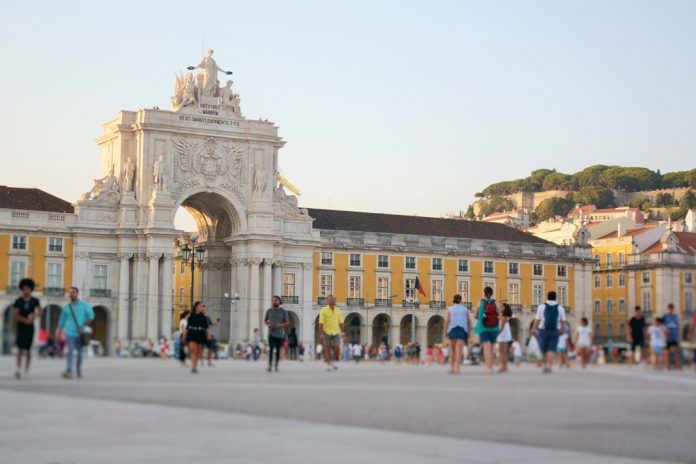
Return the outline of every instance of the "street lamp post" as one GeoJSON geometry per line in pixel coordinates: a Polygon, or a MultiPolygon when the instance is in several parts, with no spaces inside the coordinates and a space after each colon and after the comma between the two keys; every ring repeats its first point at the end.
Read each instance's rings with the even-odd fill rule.
{"type": "Polygon", "coordinates": [[[224,297],[230,299],[230,316],[229,325],[228,348],[228,352],[231,357],[235,356],[234,355],[234,349],[233,344],[234,340],[233,333],[234,309],[237,301],[239,301],[241,298],[238,293],[233,293],[230,295],[225,292],[224,297]]]}
{"type": "Polygon", "coordinates": [[[193,311],[194,299],[195,277],[195,267],[197,261],[198,263],[199,269],[205,256],[205,248],[200,245],[196,248],[196,239],[191,239],[191,245],[189,248],[189,244],[185,244],[182,250],[182,257],[185,263],[190,263],[191,282],[190,287],[190,310],[193,311]]]}

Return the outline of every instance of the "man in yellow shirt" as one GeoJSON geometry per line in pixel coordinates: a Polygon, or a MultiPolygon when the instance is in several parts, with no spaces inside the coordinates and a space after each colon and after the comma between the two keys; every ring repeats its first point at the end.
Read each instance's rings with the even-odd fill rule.
{"type": "Polygon", "coordinates": [[[344,326],[344,321],[341,310],[335,306],[335,299],[333,295],[327,297],[327,305],[320,310],[319,320],[321,339],[324,343],[324,347],[325,359],[328,365],[327,371],[335,370],[339,369],[334,360],[339,360],[341,339],[345,339],[344,326]]]}

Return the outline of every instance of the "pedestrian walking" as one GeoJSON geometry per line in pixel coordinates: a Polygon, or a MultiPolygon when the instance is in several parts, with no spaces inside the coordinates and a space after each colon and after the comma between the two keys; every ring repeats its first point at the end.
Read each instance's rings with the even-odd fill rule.
{"type": "Polygon", "coordinates": [[[633,317],[631,317],[627,331],[627,338],[631,346],[631,364],[637,364],[636,354],[639,354],[640,358],[640,364],[642,365],[646,358],[646,346],[645,342],[646,338],[647,325],[640,306],[636,306],[633,317]]]}
{"type": "Polygon", "coordinates": [[[76,374],[78,378],[82,378],[82,363],[83,349],[86,344],[86,334],[90,331],[89,326],[95,317],[92,307],[88,304],[79,298],[79,290],[75,287],[69,288],[69,295],[70,301],[62,309],[58,324],[58,328],[63,330],[66,340],[67,345],[66,364],[66,371],[62,374],[65,379],[71,379],[73,370],[73,355],[76,351],[76,374]]]}
{"type": "Polygon", "coordinates": [[[566,314],[564,307],[555,300],[557,296],[555,291],[549,291],[547,302],[538,306],[531,332],[531,336],[537,338],[538,345],[543,357],[544,366],[543,373],[552,373],[552,366],[558,344],[559,337],[563,332],[565,328],[566,314]],[[540,331],[536,332],[537,328],[540,331]]]}
{"type": "Polygon", "coordinates": [[[567,332],[566,333],[567,328],[559,335],[556,353],[558,358],[559,368],[565,367],[569,368],[570,366],[568,357],[569,345],[569,336],[567,332]]]}
{"type": "Polygon", "coordinates": [[[278,366],[280,355],[280,351],[285,341],[286,329],[289,324],[289,317],[288,313],[282,306],[282,299],[278,296],[272,296],[272,307],[267,310],[265,315],[264,322],[269,331],[268,341],[269,345],[269,362],[267,370],[270,373],[274,367],[275,372],[278,372],[278,366]],[[275,364],[273,365],[273,359],[275,351],[275,364]]]}
{"type": "Polygon", "coordinates": [[[202,357],[203,351],[203,347],[207,344],[210,339],[209,319],[205,313],[206,306],[198,300],[194,305],[192,312],[189,316],[187,325],[184,329],[185,337],[188,345],[192,368],[191,372],[195,374],[198,373],[198,364],[202,357]]]}
{"type": "Polygon", "coordinates": [[[35,327],[34,323],[37,317],[40,319],[42,315],[42,310],[39,300],[31,295],[36,285],[31,278],[20,279],[19,286],[22,296],[16,299],[12,308],[12,314],[13,318],[16,322],[16,339],[15,343],[17,348],[15,378],[21,379],[22,361],[23,355],[25,359],[24,375],[28,375],[31,359],[31,350],[34,337],[35,327]]]}
{"type": "Polygon", "coordinates": [[[327,296],[327,304],[320,312],[319,319],[321,339],[325,345],[324,349],[327,366],[327,371],[335,370],[339,369],[334,360],[339,360],[341,339],[345,338],[344,331],[344,321],[341,310],[335,306],[335,299],[333,295],[327,296]]]}
{"type": "Polygon", "coordinates": [[[510,320],[512,317],[512,310],[510,305],[506,303],[503,303],[503,309],[501,313],[500,324],[500,331],[497,340],[500,362],[500,366],[499,373],[503,373],[508,372],[508,351],[510,344],[512,341],[512,337],[510,325],[510,320]]]}
{"type": "Polygon", "coordinates": [[[500,313],[496,300],[492,298],[493,294],[493,289],[487,286],[484,290],[484,298],[480,300],[477,316],[477,323],[475,331],[479,336],[483,351],[487,373],[493,373],[493,366],[494,358],[493,345],[496,343],[499,331],[500,313]]]}
{"type": "Polygon", "coordinates": [[[513,361],[516,367],[519,367],[522,355],[521,345],[518,340],[514,339],[512,343],[513,359],[513,361]]]}
{"type": "Polygon", "coordinates": [[[188,324],[188,320],[191,314],[189,310],[184,310],[180,316],[179,327],[179,334],[180,340],[178,353],[178,357],[180,362],[182,366],[186,366],[186,329],[188,324]]]}
{"type": "Polygon", "coordinates": [[[665,363],[665,347],[668,334],[663,322],[662,318],[659,317],[655,319],[655,323],[648,328],[648,332],[650,339],[650,345],[652,353],[652,363],[655,369],[661,370],[665,363]]]}
{"type": "Polygon", "coordinates": [[[667,364],[668,370],[672,368],[671,356],[674,355],[674,364],[675,368],[680,370],[682,366],[679,329],[679,315],[674,312],[674,304],[670,303],[668,306],[667,314],[663,315],[663,323],[667,333],[666,347],[667,349],[667,364]]]}
{"type": "Polygon", "coordinates": [[[449,307],[445,319],[445,326],[447,329],[447,336],[451,343],[450,364],[450,368],[448,372],[451,374],[459,374],[461,369],[463,354],[463,348],[468,342],[469,329],[470,325],[469,308],[462,304],[462,299],[461,295],[457,294],[453,298],[453,305],[449,307]]]}
{"type": "Polygon", "coordinates": [[[577,348],[581,363],[582,369],[586,368],[590,358],[591,345],[592,339],[592,332],[589,326],[588,318],[584,317],[580,320],[580,325],[576,330],[575,344],[577,348]]]}

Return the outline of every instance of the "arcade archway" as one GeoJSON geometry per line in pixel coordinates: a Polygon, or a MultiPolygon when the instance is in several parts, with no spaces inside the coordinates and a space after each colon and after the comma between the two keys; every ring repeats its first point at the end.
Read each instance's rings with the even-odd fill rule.
{"type": "Polygon", "coordinates": [[[382,343],[389,345],[390,342],[389,337],[389,330],[391,326],[391,320],[387,314],[383,314],[383,313],[376,316],[373,320],[373,338],[372,342],[373,346],[378,346],[382,343]]]}
{"type": "MultiPolygon", "coordinates": [[[[402,318],[400,325],[400,329],[401,343],[404,345],[412,341],[412,331],[413,315],[407,315],[402,318]]],[[[418,319],[416,316],[416,342],[418,338],[418,319]]]]}
{"type": "Polygon", "coordinates": [[[435,315],[430,318],[428,322],[427,329],[428,332],[427,343],[429,347],[438,344],[442,343],[444,340],[444,318],[439,315],[435,315]]]}
{"type": "Polygon", "coordinates": [[[344,324],[347,338],[349,343],[354,344],[361,344],[361,330],[362,320],[360,315],[356,313],[350,313],[344,320],[344,324]]]}

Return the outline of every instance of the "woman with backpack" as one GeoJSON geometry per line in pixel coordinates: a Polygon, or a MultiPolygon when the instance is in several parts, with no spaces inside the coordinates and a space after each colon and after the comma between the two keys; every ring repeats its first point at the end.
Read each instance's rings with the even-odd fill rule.
{"type": "Polygon", "coordinates": [[[493,294],[493,289],[487,286],[484,290],[485,298],[481,299],[477,314],[477,323],[474,331],[479,335],[480,341],[483,348],[484,358],[487,372],[492,374],[494,358],[493,345],[496,343],[499,331],[499,327],[500,313],[495,300],[492,298],[493,294]]]}

